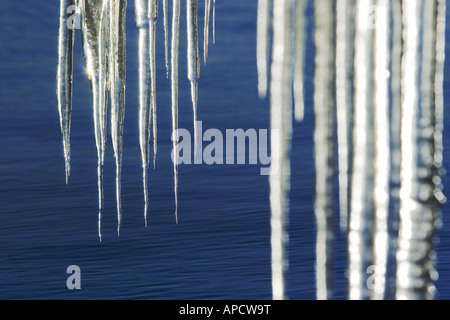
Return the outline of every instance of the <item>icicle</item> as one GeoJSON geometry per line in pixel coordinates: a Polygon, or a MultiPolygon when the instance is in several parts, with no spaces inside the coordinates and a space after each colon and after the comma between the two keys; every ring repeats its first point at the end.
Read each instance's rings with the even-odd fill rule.
{"type": "Polygon", "coordinates": [[[354,141],[353,166],[351,200],[351,211],[348,240],[349,244],[349,299],[370,299],[370,291],[367,286],[368,270],[369,266],[373,265],[372,243],[373,223],[373,180],[374,176],[373,167],[373,96],[372,92],[373,74],[373,29],[368,18],[369,10],[374,4],[372,0],[356,0],[356,7],[355,65],[355,98],[354,141]]]}
{"type": "Polygon", "coordinates": [[[294,84],[294,90],[295,112],[295,119],[298,121],[303,121],[304,115],[304,105],[303,82],[304,65],[305,45],[305,21],[306,17],[304,12],[305,10],[306,0],[297,0],[296,3],[296,32],[295,30],[296,37],[295,41],[296,45],[295,50],[295,61],[294,84]]]}
{"type": "Polygon", "coordinates": [[[389,8],[387,0],[377,0],[375,10],[375,79],[374,83],[375,115],[374,127],[375,137],[375,164],[374,187],[375,217],[373,250],[374,252],[374,287],[372,293],[372,298],[376,300],[383,300],[385,296],[386,280],[386,270],[387,266],[389,241],[388,232],[389,192],[390,162],[390,145],[389,104],[389,77],[388,73],[390,61],[389,48],[389,31],[390,29],[389,8]]]}
{"type": "Polygon", "coordinates": [[[333,35],[334,25],[333,0],[321,0],[315,2],[315,44],[316,48],[314,109],[315,113],[315,128],[314,139],[315,147],[316,189],[315,211],[317,228],[316,257],[316,274],[317,298],[320,300],[333,298],[334,233],[333,200],[334,171],[333,167],[334,119],[334,99],[328,95],[333,88],[334,74],[334,48],[333,35]]]}
{"type": "Polygon", "coordinates": [[[400,182],[401,148],[400,139],[401,117],[401,70],[402,48],[402,17],[401,0],[394,0],[390,2],[391,12],[391,20],[390,53],[391,57],[390,80],[390,99],[389,103],[390,111],[390,164],[390,182],[389,206],[388,217],[388,237],[387,242],[388,248],[385,281],[385,290],[384,299],[395,300],[396,268],[396,260],[395,256],[397,248],[398,224],[398,214],[400,206],[400,200],[399,196],[400,182]]]}
{"type": "Polygon", "coordinates": [[[109,66],[111,106],[111,134],[115,160],[116,160],[116,192],[118,223],[118,235],[120,232],[120,228],[122,217],[121,192],[121,179],[122,157],[123,135],[123,125],[125,110],[125,96],[126,44],[125,45],[126,38],[125,25],[127,0],[111,0],[110,3],[110,53],[109,57],[110,59],[109,66]]]}
{"type": "Polygon", "coordinates": [[[166,77],[169,78],[169,56],[168,58],[169,52],[168,44],[169,40],[168,29],[168,0],[163,0],[163,13],[164,25],[165,45],[165,53],[166,73],[166,77]]]}
{"type": "Polygon", "coordinates": [[[156,49],[155,45],[156,41],[156,23],[158,15],[158,0],[150,0],[149,9],[149,16],[150,26],[149,30],[150,54],[150,84],[151,88],[150,99],[152,116],[153,134],[153,164],[155,169],[156,164],[157,148],[157,115],[156,92],[156,58],[155,60],[156,53],[156,49]]]}
{"type": "Polygon", "coordinates": [[[61,0],[60,5],[60,22],[59,31],[58,54],[57,85],[57,91],[58,107],[63,144],[65,164],[66,183],[67,185],[70,174],[70,134],[71,120],[72,98],[73,51],[74,35],[75,26],[68,26],[68,9],[75,6],[75,0],[61,0]]]}
{"type": "Polygon", "coordinates": [[[205,0],[205,7],[204,26],[204,63],[206,66],[206,63],[208,55],[209,35],[209,26],[210,14],[211,0],[205,0]]]}
{"type": "Polygon", "coordinates": [[[145,224],[147,227],[148,197],[148,172],[150,148],[150,138],[151,132],[150,128],[151,124],[150,95],[150,74],[149,47],[150,43],[149,38],[149,27],[148,4],[148,0],[135,0],[135,24],[138,31],[138,41],[139,85],[139,142],[140,146],[143,172],[143,177],[144,199],[145,204],[144,211],[145,224]]]}
{"type": "Polygon", "coordinates": [[[341,230],[346,231],[348,227],[348,222],[350,177],[349,168],[350,170],[351,138],[351,130],[353,105],[352,92],[352,82],[350,78],[353,72],[353,50],[354,28],[354,14],[355,0],[336,0],[336,103],[339,168],[339,196],[340,226],[341,230]]]}
{"type": "Polygon", "coordinates": [[[178,222],[178,165],[177,161],[178,151],[178,84],[179,74],[178,76],[179,59],[179,39],[180,17],[180,0],[174,0],[173,3],[172,36],[171,50],[171,80],[172,102],[172,128],[173,134],[172,138],[173,142],[173,153],[174,175],[174,185],[175,207],[175,214],[177,224],[178,222]]]}
{"type": "Polygon", "coordinates": [[[186,0],[187,8],[187,50],[188,72],[188,78],[191,84],[191,94],[193,107],[194,129],[194,143],[195,155],[197,152],[198,139],[197,124],[197,113],[198,91],[198,81],[200,77],[200,66],[199,57],[198,36],[197,11],[197,0],[186,0]]]}
{"type": "Polygon", "coordinates": [[[285,246],[288,240],[288,236],[286,232],[286,227],[289,204],[288,195],[290,187],[290,163],[289,156],[291,144],[292,130],[292,87],[293,67],[292,46],[293,34],[291,10],[293,7],[293,0],[279,0],[274,3],[273,11],[274,19],[274,34],[271,88],[271,149],[272,156],[270,182],[271,226],[272,278],[272,289],[273,299],[278,300],[285,298],[285,270],[287,266],[287,256],[285,252],[285,246]]]}
{"type": "Polygon", "coordinates": [[[106,140],[106,89],[107,91],[106,48],[107,38],[106,19],[108,15],[107,10],[107,1],[83,0],[82,5],[83,18],[82,29],[83,45],[86,68],[86,73],[90,82],[92,94],[94,124],[98,163],[98,182],[99,204],[99,217],[98,221],[99,227],[99,236],[101,242],[101,220],[103,209],[103,171],[104,155],[106,140]]]}
{"type": "Polygon", "coordinates": [[[216,9],[215,4],[216,0],[213,0],[213,44],[215,44],[215,15],[216,9]]]}
{"type": "Polygon", "coordinates": [[[397,256],[397,299],[433,299],[435,288],[433,283],[437,276],[434,266],[434,238],[439,218],[439,213],[442,194],[435,184],[440,183],[439,176],[435,176],[435,141],[436,125],[435,102],[433,93],[435,89],[436,43],[436,1],[403,0],[404,52],[402,70],[402,129],[401,134],[402,150],[401,183],[400,196],[401,202],[400,215],[399,238],[397,256]]]}
{"type": "Polygon", "coordinates": [[[257,29],[257,57],[258,79],[258,91],[260,98],[264,98],[267,94],[268,72],[268,54],[269,32],[269,11],[270,7],[269,0],[258,0],[258,6],[257,29]]]}

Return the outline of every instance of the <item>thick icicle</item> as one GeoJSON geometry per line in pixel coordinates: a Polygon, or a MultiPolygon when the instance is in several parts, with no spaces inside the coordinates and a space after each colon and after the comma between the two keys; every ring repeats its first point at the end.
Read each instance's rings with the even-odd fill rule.
{"type": "Polygon", "coordinates": [[[400,203],[399,193],[400,187],[401,145],[401,139],[400,135],[401,125],[401,72],[402,50],[402,15],[401,0],[392,0],[390,4],[392,18],[391,18],[390,55],[391,64],[390,71],[390,126],[390,182],[389,206],[388,217],[388,249],[385,282],[385,290],[384,299],[392,300],[395,299],[396,273],[396,257],[398,229],[398,223],[400,203]]]}
{"type": "Polygon", "coordinates": [[[373,225],[373,180],[374,176],[373,163],[374,150],[373,141],[373,116],[374,112],[373,99],[373,28],[367,16],[370,8],[374,5],[373,0],[356,0],[355,69],[355,98],[354,102],[355,106],[353,134],[354,142],[351,200],[351,208],[348,241],[349,249],[349,299],[369,299],[371,294],[367,285],[368,269],[373,263],[372,243],[373,225]]]}
{"type": "Polygon", "coordinates": [[[90,82],[93,104],[93,114],[98,163],[98,182],[99,204],[99,217],[98,221],[99,229],[99,236],[101,241],[101,219],[103,211],[103,170],[104,156],[106,141],[106,113],[107,65],[106,56],[107,40],[108,36],[107,21],[104,20],[108,17],[106,1],[83,0],[81,4],[83,20],[82,29],[83,46],[86,66],[86,73],[90,82]]]}
{"type": "Polygon", "coordinates": [[[174,0],[173,3],[172,33],[171,52],[171,70],[172,114],[172,129],[173,153],[174,175],[174,185],[175,207],[175,213],[176,221],[178,224],[178,165],[177,161],[178,153],[178,83],[179,77],[178,73],[179,61],[179,39],[180,17],[180,0],[174,0]]]}
{"type": "Polygon", "coordinates": [[[156,23],[158,15],[158,0],[149,0],[149,40],[150,44],[149,48],[150,68],[150,103],[152,115],[153,137],[153,163],[154,167],[156,166],[157,146],[157,114],[156,91],[156,45],[156,23]]]}
{"type": "Polygon", "coordinates": [[[286,231],[287,217],[289,209],[290,169],[289,155],[291,146],[292,132],[292,112],[293,44],[293,26],[291,11],[293,4],[293,0],[280,0],[274,2],[273,13],[274,19],[273,23],[274,27],[273,59],[271,69],[272,76],[271,83],[271,149],[272,156],[270,181],[271,226],[272,285],[273,300],[285,299],[285,271],[287,267],[287,256],[285,252],[285,246],[288,240],[288,236],[286,231]]]}
{"type": "Polygon", "coordinates": [[[269,0],[258,0],[257,28],[257,58],[258,80],[258,91],[260,98],[264,98],[267,94],[268,80],[268,54],[269,32],[269,17],[270,5],[269,0]]]}
{"type": "Polygon", "coordinates": [[[403,0],[404,52],[402,71],[402,129],[401,133],[402,155],[400,201],[401,199],[399,234],[397,257],[397,299],[432,299],[435,293],[434,281],[438,277],[434,265],[434,238],[439,220],[439,213],[441,202],[444,198],[439,189],[440,177],[436,174],[435,157],[436,120],[434,92],[435,88],[436,46],[437,1],[428,0],[403,0]]]}
{"type": "Polygon", "coordinates": [[[191,95],[193,108],[194,132],[194,143],[195,155],[197,152],[198,139],[197,124],[197,114],[198,92],[198,81],[200,77],[199,47],[198,42],[198,29],[197,16],[198,0],[186,0],[187,10],[187,51],[188,73],[188,78],[191,84],[191,95]]]}
{"type": "Polygon", "coordinates": [[[148,199],[148,169],[149,163],[151,127],[150,90],[150,82],[149,39],[149,25],[148,4],[148,0],[135,0],[135,24],[138,31],[138,42],[139,86],[139,130],[139,142],[140,146],[143,172],[144,201],[145,205],[144,210],[145,225],[147,226],[148,199]]]}
{"type": "Polygon", "coordinates": [[[111,107],[111,134],[115,160],[116,160],[116,194],[118,221],[118,233],[120,232],[120,228],[122,217],[121,192],[121,179],[122,157],[123,135],[123,126],[125,110],[125,97],[126,43],[126,38],[125,25],[127,0],[110,0],[110,36],[109,67],[110,85],[111,107]]]}
{"type": "Polygon", "coordinates": [[[304,117],[304,102],[303,81],[304,67],[305,45],[305,23],[306,17],[305,12],[306,0],[296,0],[296,17],[295,21],[296,25],[295,37],[295,61],[294,84],[295,117],[296,121],[302,121],[304,117]]]}
{"type": "Polygon", "coordinates": [[[321,0],[315,2],[315,48],[316,46],[314,107],[315,113],[315,131],[314,135],[315,151],[316,185],[316,191],[315,210],[317,230],[316,251],[316,274],[317,298],[321,300],[333,298],[334,290],[333,282],[334,248],[334,219],[333,215],[334,155],[333,147],[334,141],[334,121],[335,117],[334,100],[329,94],[333,89],[335,60],[334,53],[334,21],[333,0],[321,0]]]}
{"type": "Polygon", "coordinates": [[[60,5],[60,23],[59,30],[58,53],[57,86],[57,91],[58,107],[63,144],[65,164],[66,183],[67,185],[70,174],[70,134],[71,120],[72,98],[73,51],[74,36],[75,26],[69,26],[68,21],[68,9],[75,8],[75,0],[61,0],[60,5]]]}
{"type": "Polygon", "coordinates": [[[166,73],[167,71],[166,77],[169,78],[169,49],[168,45],[169,41],[168,26],[168,14],[169,16],[168,9],[168,0],[163,0],[163,13],[164,25],[165,45],[165,53],[166,73]]]}
{"type": "Polygon", "coordinates": [[[336,0],[336,103],[337,125],[338,150],[339,168],[339,198],[340,226],[341,230],[347,230],[348,226],[350,175],[350,158],[352,141],[351,140],[352,110],[353,111],[352,85],[351,76],[353,72],[353,53],[354,31],[354,14],[355,0],[336,0]]]}
{"type": "Polygon", "coordinates": [[[205,7],[204,26],[204,43],[203,47],[204,51],[204,64],[206,65],[208,55],[209,37],[209,26],[210,14],[211,0],[205,0],[205,7]]]}
{"type": "Polygon", "coordinates": [[[375,10],[375,35],[374,39],[375,45],[375,63],[374,96],[376,108],[374,117],[375,149],[374,201],[375,205],[374,210],[375,214],[374,237],[373,246],[374,250],[374,287],[372,293],[372,298],[376,300],[384,300],[386,289],[386,273],[388,257],[389,238],[388,233],[388,227],[390,191],[389,187],[390,167],[390,137],[389,104],[389,78],[388,73],[390,62],[390,49],[389,45],[390,39],[390,7],[387,0],[377,0],[375,10]]]}

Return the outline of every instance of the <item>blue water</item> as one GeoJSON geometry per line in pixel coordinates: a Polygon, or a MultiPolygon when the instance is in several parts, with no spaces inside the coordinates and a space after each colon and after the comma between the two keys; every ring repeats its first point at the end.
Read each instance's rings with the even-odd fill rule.
{"type": "MultiPolygon", "coordinates": [[[[25,299],[271,299],[271,291],[269,206],[267,177],[259,175],[260,166],[250,165],[219,166],[180,165],[179,224],[175,225],[171,153],[170,83],[165,77],[162,19],[158,22],[158,79],[159,151],[156,170],[150,173],[149,185],[150,199],[149,228],[144,228],[140,156],[137,133],[137,44],[133,18],[133,1],[129,1],[127,27],[127,103],[124,139],[123,192],[123,222],[120,238],[116,232],[114,166],[112,147],[109,141],[105,169],[105,212],[103,220],[103,242],[99,242],[97,232],[97,192],[96,157],[89,85],[84,73],[80,34],[77,33],[74,57],[74,99],[72,125],[72,173],[69,186],[65,185],[64,164],[56,103],[56,71],[59,4],[24,0],[0,2],[0,163],[0,298],[25,299]],[[81,290],[70,291],[66,287],[67,267],[74,264],[81,268],[81,290]]],[[[203,128],[234,129],[267,129],[269,125],[269,103],[257,98],[256,65],[255,57],[256,1],[217,1],[216,45],[210,47],[208,65],[202,67],[199,89],[199,119],[203,121],[203,128]]],[[[313,64],[308,62],[306,84],[307,109],[305,122],[294,125],[289,257],[290,267],[287,276],[287,293],[290,299],[314,299],[315,224],[313,207],[314,189],[312,84],[313,64]]],[[[447,216],[449,208],[445,206],[438,250],[440,280],[437,284],[440,299],[450,299],[450,222],[447,216]]],[[[192,115],[188,82],[186,78],[185,35],[182,31],[180,45],[180,127],[192,130],[192,115]]],[[[346,298],[346,256],[344,235],[340,235],[337,242],[336,289],[338,298],[346,298]]],[[[447,130],[445,136],[447,168],[450,148],[450,138],[447,130]]],[[[312,44],[309,38],[308,55],[312,58],[312,44]]],[[[446,117],[446,129],[450,126],[450,117],[446,117]]],[[[450,76],[449,61],[445,74],[450,76]]],[[[449,93],[448,79],[444,85],[449,93]]],[[[444,185],[450,185],[448,176],[444,185]]]]}

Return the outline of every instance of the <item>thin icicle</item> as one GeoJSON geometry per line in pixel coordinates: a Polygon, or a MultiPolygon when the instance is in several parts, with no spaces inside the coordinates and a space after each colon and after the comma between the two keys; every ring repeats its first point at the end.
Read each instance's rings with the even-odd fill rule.
{"type": "Polygon", "coordinates": [[[387,0],[377,0],[375,10],[375,70],[374,97],[376,106],[375,111],[375,122],[374,126],[375,138],[375,164],[374,187],[375,217],[373,250],[374,252],[374,287],[372,293],[372,299],[381,300],[385,299],[386,285],[386,273],[388,258],[389,237],[388,234],[389,192],[390,162],[390,140],[389,109],[389,77],[388,73],[390,61],[389,43],[390,31],[389,6],[387,0]]]}
{"type": "Polygon", "coordinates": [[[59,29],[58,52],[57,86],[57,91],[58,107],[63,145],[65,164],[66,184],[68,184],[68,179],[70,175],[70,134],[71,120],[72,98],[72,85],[73,63],[73,47],[75,26],[69,26],[68,21],[68,9],[74,8],[75,4],[75,0],[61,0],[60,5],[60,24],[59,29]]]}
{"type": "Polygon", "coordinates": [[[135,0],[134,4],[135,8],[135,24],[138,31],[138,42],[139,86],[139,126],[139,140],[143,172],[144,206],[144,210],[145,226],[147,226],[147,216],[149,199],[148,198],[148,170],[150,155],[150,140],[151,132],[150,128],[151,124],[150,117],[151,117],[150,100],[150,82],[149,39],[149,27],[148,4],[148,0],[135,0]]]}
{"type": "MultiPolygon", "coordinates": [[[[259,0],[258,3],[257,26],[257,58],[258,80],[258,89],[259,97],[262,98],[266,97],[267,93],[268,81],[268,59],[269,27],[270,5],[269,0],[259,0]]],[[[213,15],[214,18],[214,12],[213,15]]]]}
{"type": "Polygon", "coordinates": [[[107,17],[107,8],[105,3],[99,1],[89,0],[83,0],[81,5],[83,16],[82,31],[83,45],[86,68],[86,73],[90,82],[92,94],[93,106],[93,114],[98,163],[98,184],[99,206],[98,222],[99,228],[99,237],[101,242],[101,219],[103,211],[103,172],[104,154],[106,142],[106,91],[107,87],[106,52],[106,48],[107,34],[105,17],[107,17]]]}
{"type": "Polygon", "coordinates": [[[110,0],[110,42],[109,67],[110,85],[111,107],[111,134],[115,160],[116,160],[116,193],[118,224],[118,235],[120,232],[120,227],[122,219],[121,188],[122,149],[123,143],[123,126],[125,110],[125,86],[126,54],[126,35],[125,28],[127,0],[110,0]]]}
{"type": "Polygon", "coordinates": [[[295,54],[295,61],[294,84],[295,117],[296,121],[303,121],[304,117],[304,102],[303,81],[304,67],[305,45],[305,23],[306,17],[305,12],[306,0],[296,0],[296,17],[295,21],[296,25],[295,54]]]}
{"type": "Polygon", "coordinates": [[[204,64],[206,65],[208,55],[209,37],[209,26],[210,14],[211,0],[205,0],[205,7],[204,26],[204,43],[203,47],[204,51],[204,64]]]}
{"type": "Polygon", "coordinates": [[[163,13],[164,25],[165,45],[165,53],[166,73],[166,77],[169,78],[169,49],[168,45],[169,41],[168,26],[168,15],[169,17],[168,8],[168,0],[163,0],[163,13]]]}
{"type": "Polygon", "coordinates": [[[290,164],[289,155],[291,146],[292,130],[292,97],[293,59],[292,55],[293,49],[292,45],[293,33],[291,9],[294,8],[292,0],[277,0],[274,4],[273,10],[274,22],[273,20],[274,30],[273,57],[271,71],[272,75],[271,84],[271,148],[272,152],[271,173],[269,180],[270,184],[271,220],[271,245],[272,267],[272,295],[275,300],[285,299],[285,272],[288,264],[285,249],[288,239],[286,228],[289,205],[288,195],[290,187],[290,164]]]}
{"type": "Polygon", "coordinates": [[[334,247],[334,232],[333,200],[334,170],[333,165],[334,153],[333,149],[334,139],[334,128],[333,124],[335,119],[334,100],[329,94],[333,88],[335,59],[334,54],[334,23],[333,0],[321,0],[315,2],[315,44],[316,48],[314,109],[315,113],[315,131],[314,135],[316,179],[316,191],[315,210],[317,230],[316,251],[316,276],[317,300],[333,299],[334,289],[333,283],[334,247]]]}
{"type": "Polygon", "coordinates": [[[213,0],[213,44],[215,44],[215,15],[216,9],[215,4],[216,0],[213,0]]]}
{"type": "Polygon", "coordinates": [[[200,77],[199,47],[198,44],[198,29],[197,16],[198,0],[186,0],[187,10],[187,51],[188,73],[188,78],[191,84],[191,94],[193,109],[194,131],[194,151],[197,155],[198,136],[197,127],[197,113],[198,91],[198,81],[200,77]]]}
{"type": "Polygon", "coordinates": [[[401,183],[400,196],[401,202],[400,215],[399,238],[397,256],[397,299],[433,299],[435,292],[434,282],[438,276],[434,266],[434,238],[439,220],[439,212],[443,193],[435,186],[440,183],[439,176],[435,176],[435,148],[436,118],[434,92],[435,88],[436,46],[436,25],[437,1],[403,0],[404,52],[402,71],[402,129],[401,134],[402,150],[401,183]]]}
{"type": "Polygon", "coordinates": [[[150,68],[150,102],[152,115],[153,137],[153,164],[155,169],[156,164],[157,148],[157,114],[156,91],[156,45],[156,23],[158,15],[158,0],[149,0],[149,40],[150,44],[149,48],[150,68]]]}
{"type": "Polygon", "coordinates": [[[373,263],[372,245],[373,223],[373,180],[374,176],[373,167],[373,109],[374,111],[372,90],[373,78],[373,29],[367,16],[370,8],[374,5],[373,0],[356,0],[356,9],[355,62],[355,114],[353,134],[354,139],[353,166],[351,198],[351,209],[348,240],[349,250],[349,298],[353,300],[366,299],[370,298],[371,293],[367,285],[367,280],[370,274],[367,273],[368,269],[373,263]]]}
{"type": "Polygon", "coordinates": [[[178,224],[178,165],[177,161],[178,153],[178,81],[179,77],[178,73],[179,63],[179,39],[180,17],[180,0],[174,0],[173,3],[172,31],[171,56],[171,70],[172,114],[172,129],[173,153],[174,175],[174,185],[175,207],[175,215],[176,221],[178,224]]]}
{"type": "Polygon", "coordinates": [[[348,227],[349,197],[350,179],[350,158],[352,141],[351,140],[351,131],[353,103],[352,94],[352,85],[351,76],[353,72],[353,49],[354,27],[354,14],[355,0],[336,0],[336,103],[337,125],[338,150],[339,164],[339,200],[340,226],[341,230],[346,231],[348,227]]]}

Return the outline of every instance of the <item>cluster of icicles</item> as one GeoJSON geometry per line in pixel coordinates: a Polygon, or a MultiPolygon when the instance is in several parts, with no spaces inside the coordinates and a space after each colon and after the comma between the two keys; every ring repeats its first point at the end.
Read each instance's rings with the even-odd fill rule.
{"type": "MultiPolygon", "coordinates": [[[[434,249],[441,205],[446,201],[442,191],[443,73],[445,54],[445,0],[313,0],[315,57],[314,91],[316,191],[315,208],[317,232],[316,253],[317,299],[333,299],[335,223],[334,191],[335,167],[338,167],[340,228],[348,234],[349,299],[430,299],[435,295],[434,282],[437,278],[434,249]],[[338,166],[335,166],[335,139],[338,143],[338,166]]],[[[270,92],[271,106],[271,127],[282,133],[271,137],[272,165],[279,169],[270,176],[272,271],[273,299],[286,299],[285,287],[287,230],[289,206],[290,155],[292,132],[292,113],[299,122],[304,118],[304,75],[306,10],[309,0],[258,0],[257,54],[259,96],[264,97],[270,92]],[[269,50],[270,30],[273,31],[272,50],[269,50]]],[[[87,73],[91,86],[98,161],[99,231],[103,207],[102,172],[106,141],[107,97],[110,93],[111,134],[116,162],[118,229],[121,221],[121,190],[122,134],[125,109],[125,22],[126,0],[61,0],[58,78],[58,99],[67,179],[70,173],[70,122],[72,91],[72,55],[74,30],[67,27],[67,8],[75,4],[82,15],[81,31],[87,73]]],[[[153,134],[153,162],[157,153],[155,59],[155,32],[159,0],[135,0],[135,23],[138,30],[139,70],[139,139],[142,159],[146,222],[148,203],[147,181],[153,134]]],[[[178,74],[180,11],[180,0],[173,0],[171,54],[169,63],[168,26],[168,0],[163,0],[167,75],[172,80],[172,126],[175,131],[178,125],[178,74]]],[[[197,0],[186,0],[188,78],[190,82],[195,125],[200,71],[197,16],[197,0]]],[[[208,55],[209,22],[212,0],[205,0],[205,25],[204,60],[208,55]]],[[[177,203],[177,166],[174,162],[175,203],[177,203]]],[[[175,138],[173,148],[177,155],[177,146],[175,138]]]]}
{"type": "MultiPolygon", "coordinates": [[[[59,59],[57,75],[57,94],[64,153],[67,184],[70,173],[70,138],[72,95],[72,59],[75,28],[69,24],[71,8],[75,8],[81,16],[81,30],[87,77],[91,85],[93,112],[98,163],[98,184],[99,206],[98,229],[101,241],[101,219],[103,211],[103,168],[107,134],[106,129],[108,97],[109,92],[110,103],[111,136],[116,164],[116,191],[118,222],[118,234],[120,229],[122,211],[121,204],[121,181],[123,125],[125,111],[126,55],[126,32],[125,25],[127,0],[60,0],[59,59]]],[[[138,31],[139,95],[139,140],[142,160],[145,206],[144,210],[145,224],[147,226],[148,198],[147,181],[151,155],[151,138],[153,134],[153,165],[155,165],[157,150],[156,69],[155,53],[156,23],[158,15],[158,0],[134,0],[135,24],[138,31]]],[[[171,55],[169,64],[169,15],[168,0],[162,0],[164,17],[165,51],[165,60],[168,78],[170,73],[172,96],[172,119],[173,133],[178,129],[178,81],[180,12],[181,0],[173,0],[171,55]]],[[[196,123],[198,92],[198,81],[200,77],[200,68],[197,15],[198,7],[197,0],[186,0],[187,26],[187,46],[188,78],[190,82],[194,117],[194,136],[197,132],[196,123]]],[[[208,55],[209,28],[211,7],[213,8],[213,38],[215,43],[215,0],[205,0],[204,47],[204,64],[208,55]]],[[[175,216],[177,221],[177,204],[178,171],[176,161],[174,161],[175,216]]],[[[174,154],[178,154],[177,149],[177,136],[173,140],[174,154]]]]}
{"type": "MultiPolygon", "coordinates": [[[[316,254],[316,286],[318,299],[332,299],[334,295],[334,258],[336,233],[335,229],[334,180],[338,175],[340,224],[342,231],[347,232],[348,246],[348,298],[353,299],[431,299],[435,294],[435,234],[440,224],[440,208],[446,199],[442,192],[443,124],[443,77],[445,53],[445,0],[317,0],[311,3],[314,7],[314,26],[315,60],[314,89],[316,193],[315,210],[317,231],[316,254]]],[[[285,273],[288,265],[285,250],[288,237],[286,230],[289,208],[290,155],[292,131],[292,113],[299,122],[304,116],[303,88],[305,49],[306,0],[259,0],[258,7],[257,54],[260,96],[264,97],[270,84],[271,108],[271,129],[278,129],[282,134],[277,138],[272,136],[272,162],[279,170],[270,177],[270,194],[272,217],[272,286],[274,299],[285,299],[285,273]],[[269,29],[272,20],[273,37],[270,82],[268,77],[269,29]]]]}

